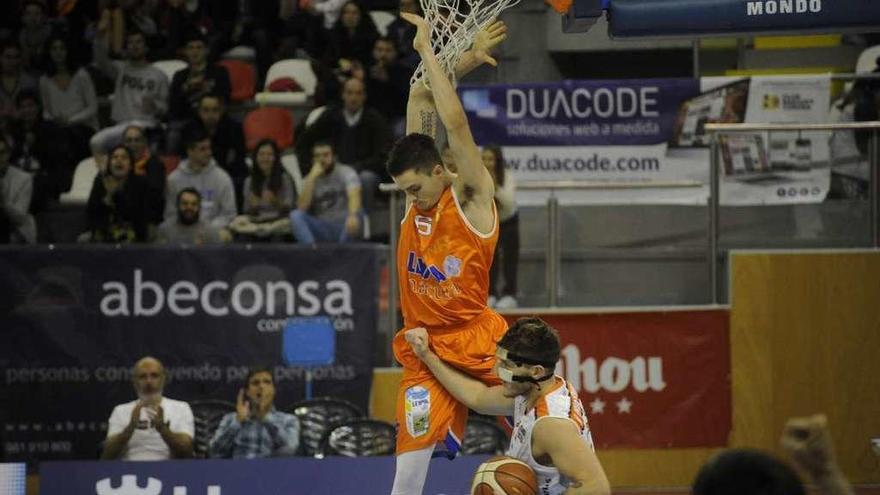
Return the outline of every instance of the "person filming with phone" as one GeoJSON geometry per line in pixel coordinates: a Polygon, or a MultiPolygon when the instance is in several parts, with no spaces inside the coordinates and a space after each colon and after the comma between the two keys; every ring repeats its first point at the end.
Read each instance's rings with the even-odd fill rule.
{"type": "Polygon", "coordinates": [[[276,410],[274,406],[275,389],[272,369],[267,367],[255,367],[250,370],[246,379],[245,387],[239,390],[236,405],[236,411],[226,414],[222,419],[209,445],[210,458],[254,458],[295,455],[299,444],[300,424],[296,416],[276,410]]]}
{"type": "Polygon", "coordinates": [[[141,359],[136,363],[132,371],[132,381],[138,397],[136,400],[115,406],[109,420],[107,437],[103,444],[102,459],[109,460],[150,461],[193,457],[194,418],[190,406],[185,402],[163,397],[163,393],[166,375],[164,367],[158,359],[149,356],[141,359]]]}

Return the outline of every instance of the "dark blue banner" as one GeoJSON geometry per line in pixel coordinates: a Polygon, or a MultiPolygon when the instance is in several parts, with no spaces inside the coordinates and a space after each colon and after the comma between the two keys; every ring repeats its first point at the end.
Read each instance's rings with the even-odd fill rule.
{"type": "Polygon", "coordinates": [[[493,144],[503,146],[569,146],[652,145],[666,142],[672,133],[681,102],[699,93],[699,81],[692,79],[644,79],[638,80],[563,81],[555,83],[541,83],[481,86],[461,85],[459,91],[475,140],[482,145],[493,144]]]}
{"type": "MultiPolygon", "coordinates": [[[[156,462],[48,462],[40,465],[40,495],[246,495],[361,495],[390,493],[395,471],[395,457],[338,458],[329,457],[324,459],[293,458],[233,461],[223,460],[203,460],[156,462]]],[[[451,461],[444,459],[432,460],[423,495],[468,495],[473,475],[477,468],[489,456],[466,456],[451,461]]]]}
{"type": "Polygon", "coordinates": [[[766,33],[795,31],[814,32],[832,32],[844,30],[873,30],[880,22],[880,3],[875,0],[612,0],[608,11],[609,21],[609,34],[613,37],[685,36],[743,33],[766,33]]]}
{"type": "Polygon", "coordinates": [[[133,362],[148,354],[164,362],[168,377],[164,395],[178,400],[219,399],[234,401],[250,365],[263,364],[275,366],[276,406],[283,409],[304,396],[304,369],[282,365],[282,332],[290,317],[328,317],[336,329],[335,363],[314,369],[314,396],[331,395],[351,400],[366,409],[371,385],[377,313],[379,246],[328,246],[318,250],[285,245],[248,248],[241,246],[193,249],[138,247],[120,249],[98,246],[0,250],[0,367],[4,380],[0,398],[0,423],[3,429],[3,455],[6,460],[95,459],[113,406],[136,398],[129,378],[133,362]]]}

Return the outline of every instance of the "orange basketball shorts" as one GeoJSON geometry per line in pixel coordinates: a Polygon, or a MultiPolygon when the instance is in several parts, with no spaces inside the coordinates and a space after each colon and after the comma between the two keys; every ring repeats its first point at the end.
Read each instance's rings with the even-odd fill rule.
{"type": "MultiPolygon", "coordinates": [[[[440,443],[439,451],[445,448],[447,456],[454,457],[460,449],[467,419],[467,407],[456,400],[434,377],[430,371],[412,351],[404,336],[406,328],[396,334],[393,343],[393,349],[396,360],[403,366],[403,375],[396,402],[396,419],[398,423],[397,444],[397,453],[423,449],[440,443]]],[[[488,309],[465,324],[452,327],[428,328],[431,348],[444,362],[491,386],[501,384],[500,380],[492,371],[497,343],[507,330],[508,326],[505,320],[495,311],[488,309]]]]}

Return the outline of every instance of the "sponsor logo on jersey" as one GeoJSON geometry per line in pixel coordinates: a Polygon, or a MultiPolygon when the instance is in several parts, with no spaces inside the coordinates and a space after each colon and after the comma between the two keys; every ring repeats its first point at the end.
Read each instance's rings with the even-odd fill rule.
{"type": "Polygon", "coordinates": [[[410,251],[408,255],[407,264],[407,272],[421,276],[424,279],[432,278],[439,282],[443,282],[448,279],[447,274],[434,265],[429,265],[420,257],[416,256],[415,252],[410,251]]]}

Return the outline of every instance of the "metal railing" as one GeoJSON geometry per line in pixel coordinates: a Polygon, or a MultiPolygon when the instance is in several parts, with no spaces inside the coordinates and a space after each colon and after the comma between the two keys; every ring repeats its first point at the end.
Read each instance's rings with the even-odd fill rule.
{"type": "Polygon", "coordinates": [[[559,293],[559,279],[561,259],[561,242],[559,236],[559,202],[554,191],[567,190],[604,190],[627,189],[661,189],[691,187],[699,187],[703,185],[698,181],[685,180],[677,181],[633,182],[621,181],[585,181],[561,180],[559,181],[534,181],[522,182],[517,185],[517,190],[549,191],[550,195],[547,199],[547,209],[548,241],[547,245],[545,269],[545,280],[548,293],[548,307],[553,308],[558,307],[559,293]]]}
{"type": "MultiPolygon", "coordinates": [[[[706,124],[705,131],[711,135],[710,146],[710,190],[708,200],[707,231],[707,268],[710,285],[710,303],[719,304],[719,254],[720,144],[718,138],[719,134],[751,132],[868,130],[872,132],[869,150],[870,178],[870,206],[871,238],[874,247],[880,247],[880,229],[878,225],[880,210],[878,203],[878,160],[880,156],[880,121],[826,124],[706,124]]],[[[554,192],[564,190],[654,189],[700,187],[705,185],[699,181],[615,182],[562,180],[558,181],[531,181],[518,183],[518,190],[542,190],[550,192],[547,202],[548,241],[546,251],[545,275],[548,293],[548,308],[558,307],[561,254],[559,234],[559,201],[554,192]]],[[[398,214],[401,196],[396,184],[381,184],[379,190],[390,193],[390,269],[389,312],[396,316],[398,309],[397,265],[395,255],[400,225],[398,214]]],[[[391,335],[397,330],[395,316],[391,320],[391,335]]]]}
{"type": "Polygon", "coordinates": [[[739,124],[711,123],[705,125],[705,131],[711,135],[710,144],[710,187],[708,221],[708,265],[712,303],[717,304],[719,299],[718,270],[718,251],[720,194],[720,148],[719,135],[732,133],[771,132],[785,131],[789,132],[822,131],[867,130],[871,131],[868,159],[870,179],[869,190],[871,239],[873,247],[880,247],[880,231],[878,225],[878,161],[880,154],[880,121],[833,123],[825,124],[757,124],[747,123],[739,124]]]}
{"type": "MultiPolygon", "coordinates": [[[[560,190],[604,190],[627,189],[660,189],[694,187],[702,187],[702,182],[690,180],[641,182],[611,181],[585,181],[562,180],[558,181],[531,181],[518,184],[518,190],[549,191],[550,195],[547,199],[547,209],[548,241],[546,249],[545,279],[548,290],[548,307],[553,308],[558,307],[559,291],[559,279],[561,256],[559,233],[559,202],[554,192],[560,190]]],[[[390,193],[390,236],[389,277],[390,281],[389,296],[389,307],[391,334],[397,331],[396,315],[398,310],[398,268],[395,257],[400,225],[398,216],[400,192],[396,184],[390,183],[378,186],[381,191],[390,193]]]]}

